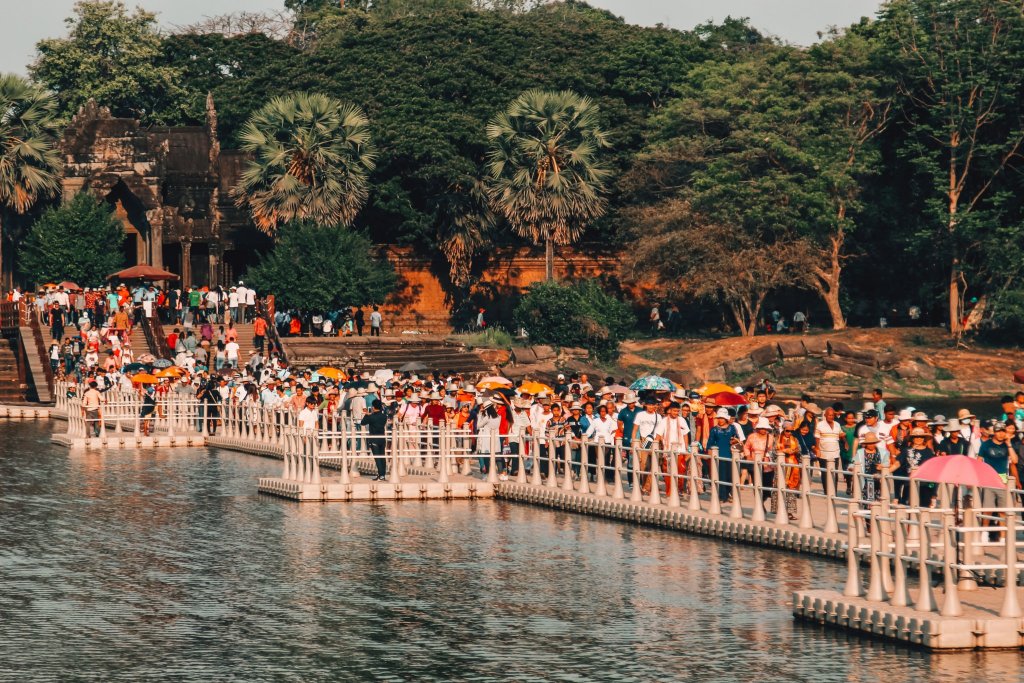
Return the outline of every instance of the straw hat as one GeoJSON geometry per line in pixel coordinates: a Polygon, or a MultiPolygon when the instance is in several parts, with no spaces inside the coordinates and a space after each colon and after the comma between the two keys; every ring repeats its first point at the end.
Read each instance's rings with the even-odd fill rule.
{"type": "Polygon", "coordinates": [[[969,420],[977,417],[968,409],[964,408],[959,410],[957,417],[959,421],[969,420]]]}
{"type": "Polygon", "coordinates": [[[638,398],[635,392],[630,391],[625,394],[624,399],[624,403],[628,405],[637,403],[638,398]]]}
{"type": "Polygon", "coordinates": [[[962,427],[960,420],[956,418],[952,418],[948,420],[943,428],[943,431],[948,433],[955,432],[959,432],[962,427]]]}
{"type": "Polygon", "coordinates": [[[763,413],[764,417],[771,418],[783,414],[783,411],[781,407],[775,404],[771,404],[766,407],[763,413]]]}
{"type": "Polygon", "coordinates": [[[815,403],[809,403],[805,408],[805,412],[814,415],[820,415],[822,412],[821,408],[815,403]]]}
{"type": "Polygon", "coordinates": [[[918,427],[911,430],[910,435],[912,437],[919,437],[926,438],[931,436],[927,429],[922,428],[918,427]]]}
{"type": "Polygon", "coordinates": [[[904,410],[899,411],[898,416],[897,415],[899,421],[909,421],[913,420],[913,414],[911,410],[907,409],[902,409],[904,410]]]}
{"type": "Polygon", "coordinates": [[[927,421],[929,418],[925,412],[921,411],[917,411],[913,413],[912,421],[927,421]]]}
{"type": "Polygon", "coordinates": [[[876,444],[880,442],[878,435],[872,431],[868,431],[862,438],[861,436],[860,442],[863,444],[876,444]]]}
{"type": "Polygon", "coordinates": [[[440,395],[437,391],[434,391],[429,394],[429,400],[441,400],[441,396],[440,395]]]}

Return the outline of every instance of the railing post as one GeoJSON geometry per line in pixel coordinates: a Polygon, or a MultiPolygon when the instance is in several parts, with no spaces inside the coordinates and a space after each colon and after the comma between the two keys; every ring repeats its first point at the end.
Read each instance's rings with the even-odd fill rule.
{"type": "Polygon", "coordinates": [[[517,451],[515,456],[517,461],[516,480],[517,484],[526,484],[527,482],[525,447],[527,442],[522,433],[517,435],[517,451]]]}
{"type": "Polygon", "coordinates": [[[574,485],[572,480],[571,457],[571,445],[569,436],[564,436],[561,447],[563,458],[564,477],[561,487],[563,491],[570,492],[574,490],[574,485]]]}
{"type": "Polygon", "coordinates": [[[752,520],[758,522],[763,522],[766,518],[764,507],[763,492],[763,462],[761,458],[754,457],[753,462],[753,475],[754,497],[752,512],[752,520]]]}
{"type": "Polygon", "coordinates": [[[320,442],[318,432],[314,431],[311,436],[310,440],[311,444],[310,450],[310,454],[312,470],[312,479],[311,483],[320,485],[322,482],[319,463],[320,442]]]}
{"type": "Polygon", "coordinates": [[[607,484],[606,479],[607,475],[606,458],[606,447],[603,441],[596,444],[597,451],[596,456],[597,460],[596,467],[596,489],[595,494],[600,497],[607,497],[607,484]]]}
{"type": "Polygon", "coordinates": [[[668,458],[668,466],[669,484],[666,491],[667,497],[667,506],[670,508],[680,508],[678,480],[679,476],[678,467],[678,456],[674,451],[670,451],[667,456],[668,458]]]}
{"type": "Polygon", "coordinates": [[[776,489],[774,493],[776,506],[774,520],[775,524],[779,526],[790,526],[789,513],[786,504],[787,488],[787,475],[785,455],[779,452],[776,458],[776,468],[775,487],[776,489]]]}
{"type": "Polygon", "coordinates": [[[870,567],[869,584],[866,599],[875,602],[881,602],[887,599],[881,575],[881,559],[879,555],[881,548],[881,536],[878,519],[880,510],[878,502],[873,502],[870,507],[870,567]]]}
{"type": "MultiPolygon", "coordinates": [[[[963,555],[964,564],[969,565],[975,564],[975,543],[977,539],[977,532],[969,531],[963,533],[964,554],[963,555]]],[[[977,590],[978,586],[972,570],[959,570],[958,587],[960,591],[970,591],[977,590]]],[[[964,510],[964,526],[969,527],[973,527],[977,525],[976,513],[973,507],[964,510]]]]}
{"type": "Polygon", "coordinates": [[[638,503],[643,501],[642,492],[642,486],[640,482],[639,461],[639,451],[635,443],[631,445],[631,455],[632,483],[631,489],[630,502],[638,503]]]}
{"type": "Polygon", "coordinates": [[[860,566],[856,551],[859,545],[858,526],[855,521],[858,510],[857,502],[851,501],[848,505],[847,544],[847,577],[843,595],[849,597],[861,597],[863,594],[861,585],[860,566]]]}
{"type": "MultiPolygon", "coordinates": [[[[490,442],[487,481],[490,483],[498,483],[498,479],[495,450],[500,447],[500,441],[496,433],[491,432],[490,437],[490,442]]],[[[428,457],[427,459],[428,463],[432,460],[428,457]]],[[[429,443],[429,435],[428,440],[429,443]]]]}
{"type": "Polygon", "coordinates": [[[660,476],[659,457],[656,449],[652,447],[649,458],[650,468],[651,491],[648,498],[648,502],[655,505],[661,505],[660,487],[659,476],[660,476]]]}
{"type": "Polygon", "coordinates": [[[807,454],[801,457],[801,479],[800,483],[801,499],[801,508],[800,517],[798,525],[800,529],[813,529],[814,527],[811,505],[810,474],[810,458],[807,454]]]}
{"type": "Polygon", "coordinates": [[[688,510],[693,511],[701,511],[701,503],[699,495],[699,491],[701,484],[699,473],[700,464],[699,459],[699,445],[693,442],[690,449],[690,455],[688,461],[688,475],[689,481],[688,504],[688,510]]]}
{"type": "Polygon", "coordinates": [[[721,515],[721,504],[719,492],[719,481],[718,469],[719,465],[718,450],[717,446],[710,449],[710,502],[709,513],[713,515],[721,515]]]}
{"type": "MultiPolygon", "coordinates": [[[[1006,569],[1004,593],[1004,598],[1000,612],[1000,617],[1013,618],[1018,618],[1022,616],[1022,612],[1018,594],[1017,581],[1018,574],[1017,565],[1017,543],[1016,536],[1017,532],[1016,511],[1010,507],[1005,514],[1006,531],[1004,535],[1004,545],[1006,569]]],[[[1012,492],[1007,497],[1007,505],[1009,506],[1012,500],[1012,492]]]]}
{"type": "Polygon", "coordinates": [[[959,598],[954,569],[956,562],[957,531],[953,512],[944,512],[942,516],[942,527],[944,542],[943,573],[944,589],[945,593],[944,600],[940,613],[943,616],[959,616],[963,614],[963,609],[959,598]]]}
{"type": "Polygon", "coordinates": [[[540,455],[544,447],[541,443],[538,435],[532,435],[531,446],[531,453],[530,453],[532,464],[530,478],[530,484],[533,486],[542,486],[543,482],[541,470],[542,465],[540,455]]]}
{"type": "Polygon", "coordinates": [[[620,500],[624,499],[624,494],[622,472],[621,443],[621,439],[616,439],[613,448],[613,462],[614,470],[613,474],[614,480],[613,479],[612,500],[620,500]]]}
{"type": "Polygon", "coordinates": [[[578,489],[579,493],[584,494],[589,494],[589,450],[582,438],[579,440],[580,460],[580,477],[578,489]]]}
{"type": "Polygon", "coordinates": [[[918,529],[918,580],[919,588],[918,599],[913,608],[918,611],[929,612],[935,611],[937,607],[931,584],[931,570],[928,562],[930,558],[930,531],[928,527],[930,519],[930,512],[926,509],[919,509],[917,525],[918,529]]]}
{"type": "Polygon", "coordinates": [[[904,557],[906,550],[906,536],[903,523],[907,513],[906,509],[898,508],[894,511],[895,519],[894,526],[895,534],[894,557],[894,568],[895,576],[894,589],[890,601],[893,606],[904,607],[911,603],[911,598],[907,584],[906,568],[904,557]]]}
{"type": "Polygon", "coordinates": [[[731,488],[732,504],[730,510],[729,517],[733,519],[743,519],[743,514],[741,494],[742,489],[740,485],[740,471],[738,454],[734,452],[730,452],[731,481],[731,488]]]}
{"type": "Polygon", "coordinates": [[[836,500],[836,476],[835,461],[829,458],[826,462],[826,470],[824,474],[826,478],[826,519],[824,531],[827,533],[839,533],[839,528],[835,506],[836,500]]]}

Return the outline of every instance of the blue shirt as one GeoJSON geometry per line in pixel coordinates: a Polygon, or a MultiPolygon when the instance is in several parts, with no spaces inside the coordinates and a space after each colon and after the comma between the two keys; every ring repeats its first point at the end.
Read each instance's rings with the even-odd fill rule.
{"type": "Polygon", "coordinates": [[[707,444],[707,450],[710,454],[712,448],[717,448],[719,458],[726,459],[731,459],[731,439],[736,436],[735,430],[731,424],[724,427],[720,427],[716,425],[710,429],[707,444]]]}
{"type": "Polygon", "coordinates": [[[623,423],[622,447],[626,448],[630,448],[634,421],[635,417],[639,411],[635,407],[631,409],[627,406],[620,411],[616,419],[623,423]]]}
{"type": "Polygon", "coordinates": [[[1007,443],[997,444],[992,440],[982,442],[979,451],[979,457],[999,474],[1004,475],[1008,474],[1009,454],[1009,448],[1007,443]]]}

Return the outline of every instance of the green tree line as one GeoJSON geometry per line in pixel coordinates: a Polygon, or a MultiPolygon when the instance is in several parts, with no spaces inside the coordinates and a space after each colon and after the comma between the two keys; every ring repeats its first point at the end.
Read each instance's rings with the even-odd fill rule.
{"type": "Polygon", "coordinates": [[[428,254],[442,249],[458,285],[471,281],[473,256],[483,244],[508,243],[551,229],[516,222],[516,216],[494,210],[496,117],[527,91],[573,92],[593,103],[597,127],[608,143],[593,166],[604,174],[604,187],[583,225],[582,240],[622,251],[624,278],[660,282],[664,298],[703,300],[728,312],[740,329],[752,332],[769,298],[781,291],[805,291],[837,328],[900,304],[918,303],[941,317],[957,333],[974,298],[994,319],[1004,321],[1023,298],[1015,264],[1023,246],[1020,161],[1024,136],[1024,16],[1017,5],[999,0],[890,0],[876,16],[828,34],[808,49],[779,44],[740,19],[686,31],[635,26],[582,2],[351,1],[288,0],[295,26],[288,36],[158,31],[154,16],[113,2],[80,3],[64,37],[42,41],[29,74],[55,97],[58,116],[66,121],[88,98],[154,125],[201,122],[207,93],[214,94],[223,145],[241,147],[253,143],[247,123],[274,98],[305,92],[353,103],[366,117],[374,145],[373,164],[365,167],[366,195],[350,224],[378,241],[412,245],[428,254]]]}

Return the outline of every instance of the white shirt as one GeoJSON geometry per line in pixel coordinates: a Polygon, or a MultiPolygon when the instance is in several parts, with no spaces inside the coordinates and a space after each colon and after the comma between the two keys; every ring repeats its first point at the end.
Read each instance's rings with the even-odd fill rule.
{"type": "Polygon", "coordinates": [[[239,297],[237,291],[231,291],[228,296],[228,303],[230,308],[237,308],[239,301],[239,297]]]}
{"type": "Polygon", "coordinates": [[[591,418],[589,427],[584,435],[585,438],[595,440],[600,443],[607,445],[614,445],[615,438],[615,434],[617,430],[617,420],[608,416],[604,418],[598,416],[591,418]]]}
{"type": "Polygon", "coordinates": [[[541,412],[531,418],[531,423],[533,430],[533,434],[539,436],[541,444],[545,444],[546,440],[543,438],[546,433],[546,427],[548,422],[552,419],[553,415],[551,412],[545,413],[541,412]]]}
{"type": "Polygon", "coordinates": [[[656,429],[663,420],[658,413],[644,410],[636,415],[634,419],[634,425],[636,438],[642,441],[644,439],[655,435],[656,429]]]}
{"type": "Polygon", "coordinates": [[[318,412],[314,409],[305,406],[298,414],[297,418],[300,428],[307,430],[313,430],[317,429],[318,423],[318,412]]]}
{"type": "Polygon", "coordinates": [[[844,433],[841,425],[838,420],[834,420],[830,426],[826,419],[822,419],[817,424],[815,435],[819,446],[820,454],[823,459],[837,459],[840,454],[840,439],[844,438],[844,433]]]}
{"type": "Polygon", "coordinates": [[[238,358],[239,346],[237,342],[231,341],[226,344],[225,347],[226,356],[229,360],[233,360],[237,361],[238,358]]]}
{"type": "Polygon", "coordinates": [[[658,425],[655,431],[655,436],[660,438],[664,449],[678,453],[682,453],[686,451],[687,443],[687,438],[690,433],[690,430],[686,420],[680,415],[675,418],[665,418],[658,425]]]}
{"type": "MultiPolygon", "coordinates": [[[[256,297],[255,290],[251,288],[245,288],[245,302],[247,306],[251,305],[254,306],[256,297]]],[[[239,291],[240,297],[242,293],[239,291]]]]}

